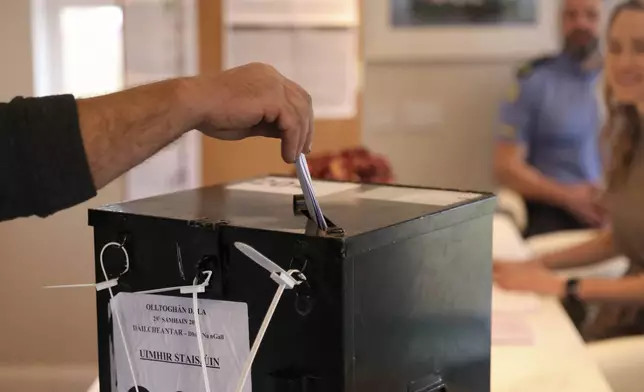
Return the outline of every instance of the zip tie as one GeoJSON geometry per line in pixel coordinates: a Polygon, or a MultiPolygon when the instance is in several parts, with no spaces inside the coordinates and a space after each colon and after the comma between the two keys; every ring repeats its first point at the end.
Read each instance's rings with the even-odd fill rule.
{"type": "Polygon", "coordinates": [[[202,272],[206,275],[205,281],[200,284],[196,284],[196,277],[193,285],[187,286],[177,286],[173,287],[140,291],[134,292],[137,294],[154,294],[172,291],[178,291],[182,294],[202,293],[205,292],[205,288],[210,284],[210,280],[212,276],[212,271],[207,270],[202,272]]]}
{"type": "Polygon", "coordinates": [[[248,358],[243,369],[235,392],[242,392],[252,367],[254,360],[277,307],[285,290],[292,289],[307,279],[299,270],[291,270],[287,272],[253,248],[243,243],[236,242],[235,245],[239,250],[262,267],[271,273],[270,277],[278,284],[278,288],[275,294],[267,312],[254,342],[248,358]],[[301,280],[296,280],[292,275],[296,274],[301,280]]]}
{"type": "MultiPolygon", "coordinates": [[[[103,247],[100,253],[100,264],[105,280],[103,287],[99,291],[99,284],[96,285],[98,292],[104,288],[108,289],[112,303],[114,300],[114,296],[112,288],[113,286],[113,282],[117,282],[118,278],[112,280],[112,283],[108,283],[110,281],[104,265],[103,257],[106,249],[111,246],[115,246],[121,249],[125,256],[126,266],[125,270],[121,275],[121,276],[129,270],[129,256],[126,249],[120,244],[116,242],[110,242],[103,247]]],[[[120,333],[123,343],[131,375],[134,383],[135,391],[139,392],[138,384],[136,378],[132,361],[127,344],[120,316],[118,310],[115,309],[115,314],[120,333]]]]}
{"type": "MultiPolygon", "coordinates": [[[[192,294],[193,302],[193,313],[198,343],[199,352],[204,383],[205,388],[205,392],[210,392],[210,385],[208,373],[207,368],[205,361],[205,352],[198,312],[198,291],[194,290],[192,294]]],[[[195,276],[195,284],[197,278],[195,276]]],[[[209,275],[208,279],[211,277],[209,275]]]]}
{"type": "MultiPolygon", "coordinates": [[[[205,363],[205,353],[200,323],[198,315],[198,293],[204,293],[206,288],[210,283],[212,275],[212,271],[202,271],[207,276],[201,284],[199,284],[196,276],[192,286],[178,286],[166,288],[141,291],[135,292],[137,294],[154,294],[177,290],[184,294],[192,294],[193,304],[193,310],[202,370],[206,392],[210,392],[209,378],[207,372],[207,367],[205,363]]],[[[129,256],[122,243],[110,242],[103,247],[100,253],[100,262],[105,281],[91,284],[77,284],[45,286],[44,289],[55,289],[76,288],[95,287],[97,291],[109,290],[111,299],[114,300],[114,296],[112,288],[118,285],[118,278],[109,279],[104,265],[103,258],[105,250],[111,246],[115,246],[119,248],[123,251],[125,258],[125,270],[119,275],[122,276],[129,271],[129,256]]],[[[138,384],[136,378],[132,361],[125,337],[124,332],[119,313],[115,310],[116,319],[125,350],[130,372],[134,383],[135,392],[139,392],[138,384]]]]}
{"type": "Polygon", "coordinates": [[[118,286],[118,279],[129,271],[130,264],[129,261],[129,256],[127,252],[124,247],[125,239],[123,243],[111,242],[106,244],[102,249],[100,254],[101,266],[105,277],[105,281],[97,283],[81,284],[55,285],[44,286],[43,289],[58,289],[77,288],[94,287],[98,291],[102,291],[114,287],[118,286]],[[125,267],[122,273],[118,277],[113,279],[109,279],[105,271],[102,261],[103,255],[105,250],[111,246],[115,246],[122,250],[125,256],[125,267]]]}

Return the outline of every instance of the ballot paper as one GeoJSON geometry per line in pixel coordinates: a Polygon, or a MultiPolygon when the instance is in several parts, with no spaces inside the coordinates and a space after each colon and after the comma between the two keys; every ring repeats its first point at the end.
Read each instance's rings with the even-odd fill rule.
{"type": "MultiPolygon", "coordinates": [[[[111,311],[119,313],[125,336],[125,346],[115,318],[113,324],[113,341],[114,349],[113,360],[116,371],[117,392],[131,392],[135,390],[125,348],[129,351],[139,390],[150,392],[204,391],[204,381],[193,313],[192,299],[187,298],[131,293],[119,293],[111,303],[111,311]]],[[[240,303],[201,299],[198,303],[198,311],[205,353],[205,361],[212,391],[234,391],[249,351],[248,311],[246,303],[240,303]]],[[[249,379],[243,391],[252,392],[249,379]]]]}
{"type": "Polygon", "coordinates": [[[317,199],[305,156],[301,153],[296,162],[296,171],[300,184],[309,215],[316,222],[318,229],[326,231],[328,228],[327,223],[317,199]]]}

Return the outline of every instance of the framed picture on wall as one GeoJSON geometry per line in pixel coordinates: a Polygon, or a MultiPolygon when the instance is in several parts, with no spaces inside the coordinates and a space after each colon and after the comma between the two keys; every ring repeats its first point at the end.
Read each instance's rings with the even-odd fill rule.
{"type": "Polygon", "coordinates": [[[559,45],[558,38],[557,9],[559,0],[371,0],[363,2],[363,20],[365,31],[365,55],[367,61],[459,60],[467,59],[504,58],[522,58],[556,50],[559,45]]]}

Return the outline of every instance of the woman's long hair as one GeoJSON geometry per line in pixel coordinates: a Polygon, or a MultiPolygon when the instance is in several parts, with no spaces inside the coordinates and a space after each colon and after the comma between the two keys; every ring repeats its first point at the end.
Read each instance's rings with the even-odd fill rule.
{"type": "MultiPolygon", "coordinates": [[[[640,142],[642,130],[642,120],[636,102],[626,104],[615,101],[613,92],[609,82],[605,79],[604,94],[608,117],[601,142],[606,143],[610,151],[610,156],[607,160],[607,176],[608,188],[612,189],[621,184],[627,179],[640,142]]],[[[608,32],[612,28],[617,18],[624,12],[630,10],[644,11],[644,0],[629,0],[615,7],[609,21],[608,32]]]]}

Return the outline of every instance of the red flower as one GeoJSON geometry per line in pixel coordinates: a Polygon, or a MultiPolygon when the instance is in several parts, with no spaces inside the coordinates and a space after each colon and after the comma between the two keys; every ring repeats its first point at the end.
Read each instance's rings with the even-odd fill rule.
{"type": "Polygon", "coordinates": [[[391,166],[385,157],[371,153],[365,147],[359,147],[342,150],[336,153],[327,153],[315,156],[311,156],[307,157],[311,177],[315,179],[323,179],[339,181],[348,181],[364,183],[389,183],[393,182],[393,175],[391,166]]]}

